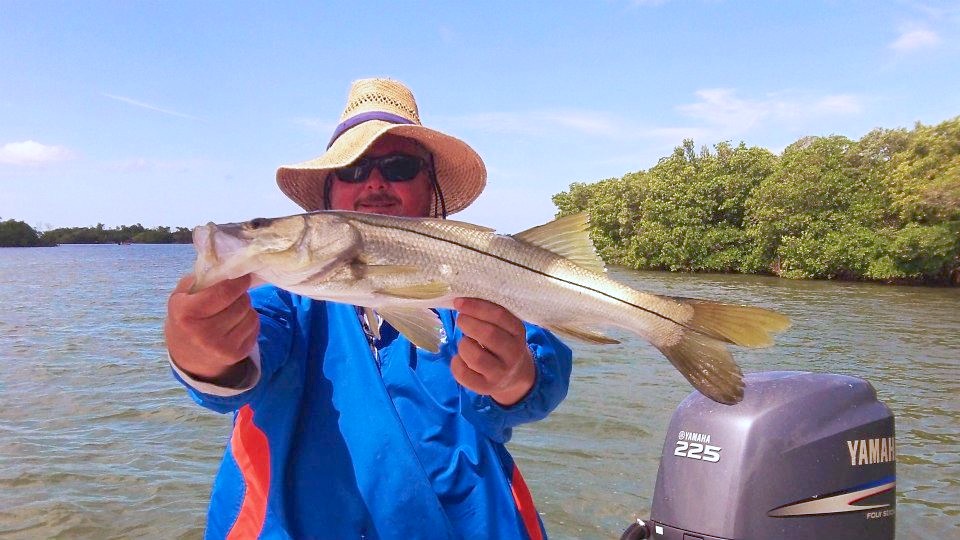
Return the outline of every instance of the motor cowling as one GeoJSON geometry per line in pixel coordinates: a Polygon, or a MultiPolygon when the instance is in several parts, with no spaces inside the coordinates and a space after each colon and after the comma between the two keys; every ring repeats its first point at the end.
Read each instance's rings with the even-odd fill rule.
{"type": "Polygon", "coordinates": [[[649,522],[642,525],[648,537],[660,540],[696,540],[893,539],[895,515],[895,471],[896,453],[894,417],[867,381],[849,376],[800,372],[767,372],[746,375],[744,399],[733,407],[719,404],[694,391],[679,405],[670,422],[659,469],[649,522]]]}

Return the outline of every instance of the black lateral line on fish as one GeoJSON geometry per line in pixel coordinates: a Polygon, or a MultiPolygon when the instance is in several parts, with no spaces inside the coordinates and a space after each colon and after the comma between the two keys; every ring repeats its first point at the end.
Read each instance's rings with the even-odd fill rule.
{"type": "Polygon", "coordinates": [[[350,218],[373,226],[397,230],[411,233],[458,246],[482,255],[488,256],[506,263],[529,271],[542,276],[576,287],[588,290],[661,318],[688,330],[703,334],[698,330],[656,311],[637,305],[613,295],[569,280],[548,274],[539,270],[498,255],[467,245],[458,242],[419,231],[402,227],[368,221],[352,215],[350,218]]]}

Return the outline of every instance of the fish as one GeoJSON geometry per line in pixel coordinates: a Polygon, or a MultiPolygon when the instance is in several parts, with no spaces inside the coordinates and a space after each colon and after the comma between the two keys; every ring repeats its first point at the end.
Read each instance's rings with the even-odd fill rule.
{"type": "Polygon", "coordinates": [[[246,222],[202,225],[192,231],[196,251],[194,293],[223,280],[252,274],[255,283],[268,283],[304,297],[355,305],[380,316],[416,346],[435,353],[440,349],[442,325],[434,308],[453,308],[453,300],[462,297],[480,298],[499,304],[521,319],[547,329],[561,337],[596,344],[620,343],[602,332],[617,327],[636,334],[657,348],[698,391],[721,404],[735,404],[743,398],[743,375],[727,346],[764,347],[773,344],[772,335],[789,327],[789,318],[769,309],[642,292],[608,277],[606,269],[589,236],[589,216],[585,213],[564,216],[516,234],[499,234],[493,228],[449,219],[399,217],[357,212],[327,210],[274,218],[257,218],[246,222]]]}

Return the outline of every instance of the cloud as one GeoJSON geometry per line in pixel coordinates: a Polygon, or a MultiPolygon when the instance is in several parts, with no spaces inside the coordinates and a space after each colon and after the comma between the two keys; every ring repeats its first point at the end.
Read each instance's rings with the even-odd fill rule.
{"type": "Polygon", "coordinates": [[[16,165],[36,165],[67,160],[74,158],[74,153],[65,147],[45,145],[32,140],[8,143],[0,147],[0,163],[16,165]]]}
{"type": "Polygon", "coordinates": [[[489,133],[504,137],[539,138],[559,138],[564,141],[582,140],[585,144],[591,139],[613,147],[633,146],[640,143],[643,147],[669,147],[686,138],[700,139],[709,136],[715,129],[694,125],[655,125],[632,118],[601,111],[567,109],[562,111],[511,112],[494,112],[444,118],[439,123],[440,129],[455,132],[473,131],[489,133]]]}
{"type": "Polygon", "coordinates": [[[569,130],[591,136],[618,136],[623,129],[606,113],[593,111],[563,110],[561,111],[499,112],[480,113],[448,118],[442,121],[464,128],[493,133],[523,135],[541,135],[553,132],[559,129],[569,130]]]}
{"type": "Polygon", "coordinates": [[[328,134],[332,133],[338,124],[327,119],[323,119],[307,117],[300,117],[298,118],[293,118],[292,122],[296,125],[303,127],[310,131],[328,134]]]}
{"type": "Polygon", "coordinates": [[[758,127],[767,122],[801,121],[812,117],[841,114],[847,115],[861,112],[863,107],[861,98],[855,95],[845,94],[829,95],[817,98],[784,94],[774,94],[761,99],[748,99],[737,97],[735,89],[715,88],[696,91],[697,102],[678,106],[677,110],[692,119],[709,124],[724,134],[739,134],[758,127]]]}
{"type": "Polygon", "coordinates": [[[450,27],[445,25],[441,25],[438,29],[438,33],[441,40],[445,44],[449,45],[454,44],[457,40],[457,35],[455,31],[450,27]]]}
{"type": "Polygon", "coordinates": [[[846,94],[839,94],[837,95],[827,96],[815,101],[810,108],[814,112],[820,114],[857,114],[863,111],[863,104],[861,99],[857,96],[846,94]]]}
{"type": "Polygon", "coordinates": [[[103,96],[108,98],[141,108],[150,110],[177,117],[195,120],[199,120],[198,117],[173,110],[159,107],[127,97],[104,93],[102,93],[103,96]]]}
{"type": "Polygon", "coordinates": [[[756,125],[765,117],[771,114],[772,110],[781,106],[773,102],[753,101],[741,99],[735,96],[735,91],[731,89],[716,88],[700,90],[696,92],[699,101],[691,104],[681,105],[677,107],[680,112],[692,118],[712,124],[728,126],[736,126],[736,131],[744,131],[756,125]]]}
{"type": "Polygon", "coordinates": [[[124,160],[111,162],[104,164],[107,170],[123,173],[141,173],[156,172],[177,173],[181,174],[201,169],[209,165],[209,161],[197,158],[176,160],[160,160],[137,157],[124,160]]]}
{"type": "Polygon", "coordinates": [[[941,40],[940,36],[934,31],[923,28],[904,29],[897,39],[889,45],[889,48],[899,53],[910,53],[925,49],[935,48],[940,44],[941,40]]]}

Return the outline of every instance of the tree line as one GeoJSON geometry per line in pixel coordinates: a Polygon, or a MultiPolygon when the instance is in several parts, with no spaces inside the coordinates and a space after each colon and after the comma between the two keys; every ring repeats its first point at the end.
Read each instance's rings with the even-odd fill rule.
{"type": "Polygon", "coordinates": [[[177,227],[173,230],[166,226],[160,226],[152,229],[146,228],[140,224],[119,226],[114,228],[107,228],[99,222],[95,227],[78,227],[60,228],[39,232],[24,222],[8,219],[0,222],[0,247],[21,247],[54,246],[60,244],[126,244],[131,243],[160,244],[179,243],[184,244],[192,242],[192,230],[182,227],[177,227]]]}
{"type": "Polygon", "coordinates": [[[794,142],[778,155],[764,148],[724,143],[698,149],[689,139],[650,169],[590,183],[576,183],[552,197],[562,216],[587,210],[591,217],[591,235],[603,260],[637,269],[768,274],[791,278],[842,279],[905,283],[960,284],[960,117],[933,126],[917,123],[913,129],[875,129],[857,141],[842,136],[806,137],[794,142]]]}

